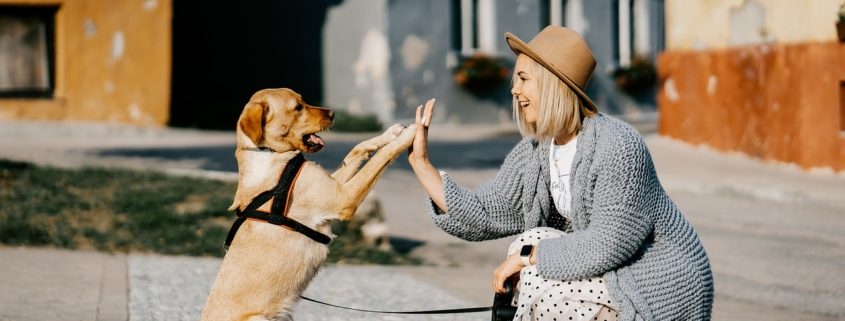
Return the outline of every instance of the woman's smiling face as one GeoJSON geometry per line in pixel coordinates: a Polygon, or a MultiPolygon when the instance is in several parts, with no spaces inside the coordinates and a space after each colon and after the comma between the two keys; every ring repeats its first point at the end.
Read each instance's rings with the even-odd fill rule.
{"type": "Polygon", "coordinates": [[[515,76],[511,92],[513,96],[517,101],[526,122],[531,123],[536,123],[539,113],[539,82],[536,75],[531,72],[530,63],[530,58],[520,53],[516,61],[514,69],[515,76]]]}

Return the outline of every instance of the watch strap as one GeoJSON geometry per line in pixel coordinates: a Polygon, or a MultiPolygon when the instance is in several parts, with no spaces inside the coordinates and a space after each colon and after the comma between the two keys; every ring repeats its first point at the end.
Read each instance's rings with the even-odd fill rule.
{"type": "Polygon", "coordinates": [[[530,260],[531,252],[533,251],[534,245],[523,245],[523,246],[520,252],[520,258],[523,264],[523,265],[527,266],[531,265],[530,260]]]}

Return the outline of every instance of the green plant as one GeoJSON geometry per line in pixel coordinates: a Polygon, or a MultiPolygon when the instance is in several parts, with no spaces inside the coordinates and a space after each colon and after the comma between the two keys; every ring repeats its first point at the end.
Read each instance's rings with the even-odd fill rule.
{"type": "Polygon", "coordinates": [[[657,70],[651,59],[644,57],[634,57],[629,66],[617,68],[612,75],[617,86],[626,93],[632,96],[638,96],[647,92],[656,84],[657,76],[657,70]]]}
{"type": "Polygon", "coordinates": [[[845,42],[845,3],[839,6],[838,15],[839,18],[836,24],[837,35],[839,42],[845,42]]]}
{"type": "Polygon", "coordinates": [[[453,76],[454,81],[460,86],[475,94],[485,94],[505,83],[511,71],[498,59],[479,53],[474,54],[474,55],[464,58],[454,71],[453,76]]]}
{"type": "Polygon", "coordinates": [[[335,131],[346,132],[377,132],[383,130],[383,126],[376,116],[371,114],[365,115],[356,115],[343,111],[336,111],[331,129],[335,131]]]}
{"type": "Polygon", "coordinates": [[[845,3],[844,3],[839,7],[838,12],[839,21],[841,22],[845,22],[845,3]]]}

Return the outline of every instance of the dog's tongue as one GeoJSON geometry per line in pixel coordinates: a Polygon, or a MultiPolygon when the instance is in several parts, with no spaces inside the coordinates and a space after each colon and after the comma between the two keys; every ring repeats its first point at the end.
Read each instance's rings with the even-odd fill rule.
{"type": "Polygon", "coordinates": [[[308,138],[308,141],[316,145],[323,146],[325,146],[325,144],[321,137],[315,134],[310,134],[308,138]]]}

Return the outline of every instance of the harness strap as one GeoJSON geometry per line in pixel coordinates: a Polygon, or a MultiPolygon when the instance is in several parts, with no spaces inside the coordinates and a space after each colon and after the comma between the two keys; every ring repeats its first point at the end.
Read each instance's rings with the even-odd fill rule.
{"type": "Polygon", "coordinates": [[[326,235],[316,231],[294,220],[284,216],[270,214],[258,211],[252,211],[250,212],[242,212],[240,219],[246,220],[247,219],[254,219],[268,223],[285,227],[293,231],[298,232],[312,239],[317,242],[324,244],[330,244],[331,238],[326,235]]]}
{"type": "Polygon", "coordinates": [[[242,216],[238,216],[234,222],[228,233],[225,241],[224,242],[224,251],[228,251],[228,249],[230,246],[236,234],[240,227],[246,220],[246,218],[242,216]]]}
{"type": "Polygon", "coordinates": [[[261,193],[252,200],[243,211],[239,210],[236,211],[238,217],[234,222],[230,230],[224,243],[224,248],[228,249],[241,225],[248,219],[253,219],[285,227],[289,229],[300,233],[322,244],[330,244],[331,238],[304,225],[294,220],[287,217],[293,186],[298,176],[305,161],[304,156],[300,153],[290,160],[283,171],[278,183],[273,189],[261,193]],[[273,200],[271,207],[271,213],[259,211],[257,209],[272,198],[273,200]]]}

